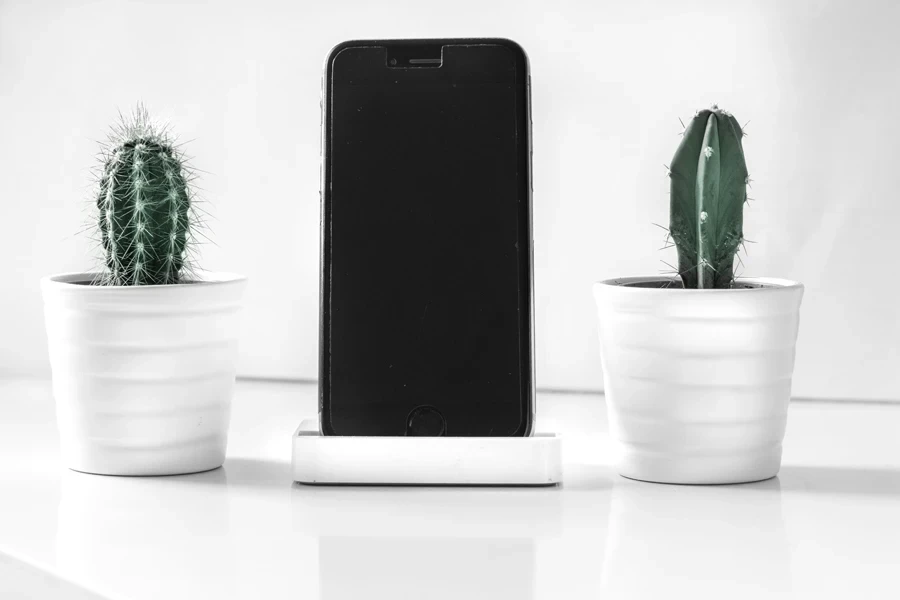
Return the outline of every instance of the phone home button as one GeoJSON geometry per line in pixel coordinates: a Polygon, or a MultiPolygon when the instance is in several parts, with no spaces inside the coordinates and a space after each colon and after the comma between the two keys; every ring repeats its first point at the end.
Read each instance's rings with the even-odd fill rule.
{"type": "Polygon", "coordinates": [[[422,405],[413,409],[409,414],[407,418],[406,436],[444,436],[446,433],[446,424],[443,416],[436,408],[426,405],[422,405]]]}

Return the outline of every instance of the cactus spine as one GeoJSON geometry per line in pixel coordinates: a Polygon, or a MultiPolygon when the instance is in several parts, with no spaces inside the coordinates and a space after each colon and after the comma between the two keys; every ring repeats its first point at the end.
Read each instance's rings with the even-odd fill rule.
{"type": "Polygon", "coordinates": [[[114,128],[103,154],[103,162],[96,201],[101,242],[106,270],[98,283],[106,285],[158,285],[180,283],[189,269],[187,263],[192,236],[192,192],[189,185],[192,176],[181,153],[169,138],[166,131],[153,124],[145,108],[140,105],[133,115],[114,128]]]}
{"type": "Polygon", "coordinates": [[[743,206],[747,198],[748,173],[742,147],[743,132],[735,117],[714,105],[711,109],[698,111],[685,129],[682,140],[674,156],[670,170],[670,234],[677,248],[678,258],[678,270],[685,288],[730,288],[734,279],[733,268],[735,255],[743,239],[743,206]]]}

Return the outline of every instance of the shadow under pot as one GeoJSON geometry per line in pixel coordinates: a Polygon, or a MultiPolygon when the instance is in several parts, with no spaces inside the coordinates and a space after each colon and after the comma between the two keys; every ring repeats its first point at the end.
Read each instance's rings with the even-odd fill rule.
{"type": "Polygon", "coordinates": [[[683,289],[678,278],[637,277],[608,280],[594,284],[593,291],[597,305],[604,385],[610,429],[616,453],[615,461],[619,474],[629,478],[662,483],[715,484],[757,481],[775,476],[779,472],[790,394],[803,285],[792,281],[764,278],[739,278],[731,289],[683,289]]]}

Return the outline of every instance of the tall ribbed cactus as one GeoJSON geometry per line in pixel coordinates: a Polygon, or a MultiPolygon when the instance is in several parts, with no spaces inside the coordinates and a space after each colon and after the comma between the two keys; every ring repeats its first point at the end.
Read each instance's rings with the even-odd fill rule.
{"type": "Polygon", "coordinates": [[[188,247],[192,240],[192,192],[189,185],[192,176],[186,166],[184,158],[164,129],[154,125],[144,107],[140,105],[131,117],[123,117],[121,123],[114,128],[102,156],[102,166],[96,203],[98,210],[98,223],[106,270],[98,283],[106,285],[152,285],[173,284],[182,281],[187,270],[188,247]]]}
{"type": "Polygon", "coordinates": [[[714,105],[711,109],[698,111],[684,131],[683,138],[674,156],[670,169],[671,201],[670,232],[678,251],[678,269],[685,288],[730,288],[734,280],[733,265],[737,250],[743,240],[743,206],[747,198],[746,191],[748,176],[742,145],[743,132],[737,120],[730,114],[714,105]]]}

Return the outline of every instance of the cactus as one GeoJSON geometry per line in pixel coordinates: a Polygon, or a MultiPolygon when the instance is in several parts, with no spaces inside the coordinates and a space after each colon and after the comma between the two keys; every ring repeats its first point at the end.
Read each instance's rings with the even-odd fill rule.
{"type": "Polygon", "coordinates": [[[182,153],[170,138],[166,129],[153,124],[144,106],[139,106],[131,117],[122,117],[120,124],[114,127],[101,155],[102,165],[96,199],[98,225],[106,270],[95,283],[105,285],[162,285],[183,282],[190,271],[189,260],[195,216],[192,204],[193,194],[190,185],[193,176],[182,153]]]}
{"type": "Polygon", "coordinates": [[[698,111],[686,128],[670,167],[671,208],[669,232],[677,248],[678,258],[678,271],[685,288],[730,288],[734,282],[733,267],[736,253],[743,240],[743,206],[747,198],[748,173],[742,147],[743,132],[735,117],[714,105],[711,109],[698,111]]]}

